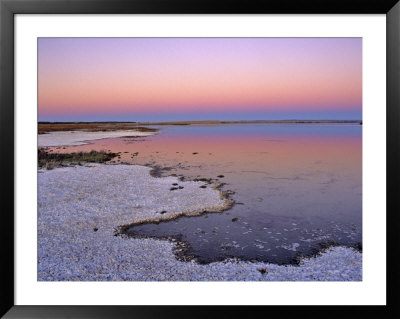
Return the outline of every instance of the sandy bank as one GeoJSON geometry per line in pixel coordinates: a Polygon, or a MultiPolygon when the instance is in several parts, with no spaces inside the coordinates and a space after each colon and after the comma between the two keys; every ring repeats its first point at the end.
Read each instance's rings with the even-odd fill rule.
{"type": "Polygon", "coordinates": [[[179,214],[197,214],[205,210],[223,210],[229,203],[222,199],[219,191],[211,188],[200,188],[203,182],[180,182],[176,177],[154,178],[149,175],[150,168],[136,165],[110,165],[94,164],[87,167],[81,166],[55,169],[50,171],[40,170],[38,176],[39,189],[38,204],[38,280],[43,281],[134,280],[138,281],[153,280],[176,280],[180,281],[197,280],[361,280],[361,268],[362,254],[352,249],[340,247],[331,248],[320,256],[303,260],[299,266],[278,266],[273,264],[230,261],[199,265],[193,261],[187,262],[178,261],[173,254],[175,243],[152,239],[138,239],[115,236],[116,229],[122,225],[156,219],[167,219],[179,214]],[[173,183],[177,183],[182,189],[170,191],[173,183]]]}
{"type": "Polygon", "coordinates": [[[38,135],[38,147],[53,146],[63,146],[80,145],[89,144],[88,140],[89,141],[107,138],[115,138],[127,136],[145,136],[154,135],[154,132],[141,132],[133,130],[121,130],[117,131],[101,131],[97,132],[83,131],[56,131],[38,135]]]}

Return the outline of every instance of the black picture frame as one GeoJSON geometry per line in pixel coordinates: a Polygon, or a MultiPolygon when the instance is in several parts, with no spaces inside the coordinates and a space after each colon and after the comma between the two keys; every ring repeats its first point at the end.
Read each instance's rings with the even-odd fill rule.
{"type": "Polygon", "coordinates": [[[1,195],[2,201],[1,218],[3,227],[1,233],[2,250],[0,283],[1,291],[1,303],[0,314],[6,318],[127,318],[192,317],[226,316],[230,311],[239,316],[249,316],[249,311],[260,310],[269,315],[293,315],[298,317],[309,316],[321,312],[329,316],[353,317],[357,315],[371,315],[375,317],[386,318],[399,317],[399,310],[396,289],[399,284],[395,263],[398,239],[397,230],[399,226],[398,217],[399,207],[397,197],[398,190],[396,183],[399,179],[398,165],[400,158],[399,154],[400,120],[400,5],[399,0],[284,0],[225,2],[220,1],[144,0],[27,0],[0,0],[1,37],[0,120],[0,143],[3,153],[0,159],[2,190],[1,195]],[[14,191],[15,184],[14,179],[15,170],[14,159],[14,14],[120,14],[130,14],[273,14],[386,14],[387,64],[387,137],[386,141],[387,151],[387,203],[387,306],[284,306],[270,306],[266,309],[260,306],[250,307],[241,307],[179,306],[17,306],[14,302],[14,191]]]}

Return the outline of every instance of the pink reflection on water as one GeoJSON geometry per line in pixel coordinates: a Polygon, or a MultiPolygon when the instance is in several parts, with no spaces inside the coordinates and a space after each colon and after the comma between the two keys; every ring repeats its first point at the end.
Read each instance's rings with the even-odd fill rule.
{"type": "Polygon", "coordinates": [[[105,150],[121,153],[119,159],[114,159],[116,163],[124,162],[143,165],[155,162],[161,165],[169,166],[179,164],[187,164],[191,166],[208,166],[226,164],[232,171],[254,170],[263,171],[272,171],[276,174],[282,174],[301,169],[307,170],[311,167],[320,167],[342,173],[348,172],[361,178],[361,164],[362,146],[358,137],[299,137],[293,136],[273,137],[269,138],[263,135],[247,137],[233,136],[214,136],[210,135],[198,137],[192,135],[184,136],[165,136],[161,134],[156,136],[141,138],[121,138],[97,140],[86,145],[65,147],[51,147],[55,152],[72,152],[96,150],[105,150]]]}

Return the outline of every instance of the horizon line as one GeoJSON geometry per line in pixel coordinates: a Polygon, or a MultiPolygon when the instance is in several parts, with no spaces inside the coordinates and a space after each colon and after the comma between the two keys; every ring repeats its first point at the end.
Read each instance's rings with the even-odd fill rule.
{"type": "Polygon", "coordinates": [[[121,121],[111,120],[95,121],[97,120],[91,121],[62,121],[58,120],[54,121],[38,121],[38,124],[43,124],[50,123],[54,124],[61,123],[139,123],[137,124],[144,123],[149,123],[147,124],[156,123],[198,123],[211,122],[224,124],[225,123],[239,123],[272,122],[331,122],[329,123],[338,122],[336,123],[345,122],[362,122],[362,119],[351,119],[347,120],[341,119],[333,120],[335,119],[317,119],[319,120],[313,119],[287,119],[283,120],[180,120],[174,121],[176,120],[166,121],[121,121]]]}

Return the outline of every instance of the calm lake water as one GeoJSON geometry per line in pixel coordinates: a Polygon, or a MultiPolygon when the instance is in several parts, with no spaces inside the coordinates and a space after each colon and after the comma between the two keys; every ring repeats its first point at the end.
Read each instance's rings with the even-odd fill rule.
{"type": "Polygon", "coordinates": [[[129,230],[130,235],[157,237],[178,236],[189,245],[187,254],[204,263],[236,257],[246,260],[259,260],[281,264],[295,263],[298,257],[313,254],[328,245],[337,244],[360,248],[362,240],[362,125],[348,124],[233,124],[222,125],[160,126],[157,135],[141,138],[122,138],[98,140],[89,145],[70,147],[56,151],[109,150],[122,153],[119,161],[160,167],[159,173],[164,176],[175,174],[188,180],[196,178],[209,178],[227,184],[222,187],[223,191],[230,190],[235,193],[229,196],[237,203],[229,210],[222,213],[211,213],[198,217],[182,217],[173,221],[135,226],[129,230]]]}

